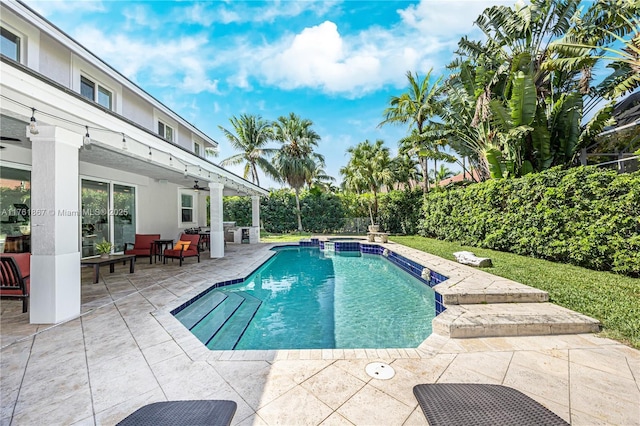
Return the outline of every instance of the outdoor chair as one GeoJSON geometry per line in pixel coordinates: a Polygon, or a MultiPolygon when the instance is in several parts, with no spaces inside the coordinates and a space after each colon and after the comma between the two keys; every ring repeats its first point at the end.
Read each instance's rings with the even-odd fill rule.
{"type": "Polygon", "coordinates": [[[200,252],[211,249],[210,248],[210,231],[200,231],[199,234],[201,238],[200,239],[200,252]]]}
{"type": "Polygon", "coordinates": [[[197,256],[198,264],[200,261],[200,253],[199,248],[200,234],[188,234],[184,233],[179,236],[179,241],[175,244],[173,248],[164,250],[163,263],[166,263],[167,258],[175,258],[180,260],[180,266],[182,266],[184,258],[197,256]]]}
{"type": "Polygon", "coordinates": [[[492,426],[496,425],[561,426],[569,425],[564,420],[533,399],[518,390],[503,385],[464,383],[417,384],[413,389],[414,394],[430,426],[454,426],[481,425],[492,426]]]}
{"type": "Polygon", "coordinates": [[[156,247],[153,240],[157,240],[161,238],[160,234],[135,234],[135,243],[125,243],[124,255],[136,255],[136,259],[139,257],[150,257],[150,264],[151,264],[156,251],[156,247]],[[129,245],[133,247],[131,249],[127,249],[129,245]]]}
{"type": "Polygon", "coordinates": [[[182,401],[167,401],[152,403],[144,406],[135,411],[116,425],[118,426],[171,426],[178,425],[201,426],[229,426],[237,408],[236,402],[227,400],[186,400],[182,401]]]}
{"type": "Polygon", "coordinates": [[[23,313],[27,312],[28,308],[28,302],[30,287],[30,253],[17,253],[13,254],[4,254],[0,255],[0,299],[13,299],[22,300],[23,304],[23,313]]]}

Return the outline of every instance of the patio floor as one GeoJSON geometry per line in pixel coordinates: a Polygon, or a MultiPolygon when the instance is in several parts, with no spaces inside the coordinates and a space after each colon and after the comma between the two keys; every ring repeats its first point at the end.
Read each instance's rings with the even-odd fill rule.
{"type": "Polygon", "coordinates": [[[640,351],[592,334],[454,339],[433,334],[418,349],[295,350],[281,351],[209,351],[168,313],[171,309],[217,282],[245,276],[270,256],[270,244],[228,246],[224,259],[209,259],[206,252],[200,264],[189,258],[181,269],[177,263],[149,265],[147,259],[140,259],[133,274],[128,274],[128,266],[118,266],[112,275],[103,267],[99,284],[93,284],[91,268],[82,269],[82,317],[54,326],[28,325],[28,314],[21,314],[21,302],[2,301],[0,316],[0,425],[115,424],[140,406],[157,401],[188,399],[231,399],[239,405],[232,424],[243,425],[427,425],[411,389],[419,383],[462,382],[502,384],[520,390],[574,425],[615,424],[640,426],[640,351]],[[396,375],[390,380],[373,379],[365,373],[365,365],[376,360],[392,365],[396,375]]]}

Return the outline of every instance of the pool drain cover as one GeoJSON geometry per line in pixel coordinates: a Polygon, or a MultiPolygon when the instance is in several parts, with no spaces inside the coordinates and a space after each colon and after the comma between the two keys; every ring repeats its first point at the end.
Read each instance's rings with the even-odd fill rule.
{"type": "Polygon", "coordinates": [[[378,362],[374,362],[367,365],[365,368],[366,373],[373,378],[384,380],[390,379],[395,376],[395,372],[391,366],[387,364],[378,362]]]}

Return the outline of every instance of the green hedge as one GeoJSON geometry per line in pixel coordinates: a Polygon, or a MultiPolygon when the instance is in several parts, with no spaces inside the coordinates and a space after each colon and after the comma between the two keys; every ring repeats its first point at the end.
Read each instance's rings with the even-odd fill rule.
{"type": "Polygon", "coordinates": [[[228,196],[223,198],[223,221],[235,221],[237,226],[252,226],[252,222],[251,197],[228,196]]]}
{"type": "Polygon", "coordinates": [[[271,191],[268,197],[261,197],[261,210],[260,214],[262,223],[265,231],[275,233],[284,233],[297,230],[297,221],[295,195],[290,190],[282,189],[281,190],[271,191]]]}
{"type": "Polygon", "coordinates": [[[340,229],[344,225],[344,221],[345,212],[340,198],[334,194],[319,192],[309,191],[303,193],[301,199],[302,222],[304,230],[313,233],[331,233],[340,229]]]}
{"type": "Polygon", "coordinates": [[[614,171],[585,167],[566,170],[555,169],[510,180],[492,180],[462,188],[430,193],[425,200],[423,207],[424,217],[419,226],[421,235],[479,247],[483,247],[572,264],[598,270],[608,270],[633,276],[640,276],[640,172],[619,175],[614,171]]]}
{"type": "MultiPolygon", "coordinates": [[[[344,210],[340,199],[337,195],[310,191],[302,191],[301,198],[302,221],[304,230],[313,233],[329,233],[341,228],[344,222],[344,210]]],[[[297,231],[297,221],[295,196],[292,191],[285,189],[270,191],[269,197],[261,197],[261,204],[260,217],[265,231],[273,233],[284,233],[297,231]]],[[[238,226],[250,226],[252,221],[251,210],[251,199],[247,197],[224,197],[224,221],[235,221],[238,226]]]]}
{"type": "Polygon", "coordinates": [[[414,235],[418,233],[418,227],[422,214],[421,205],[422,207],[423,192],[421,188],[403,191],[397,190],[393,190],[388,193],[381,195],[380,199],[378,215],[378,222],[384,231],[395,234],[414,235]]]}

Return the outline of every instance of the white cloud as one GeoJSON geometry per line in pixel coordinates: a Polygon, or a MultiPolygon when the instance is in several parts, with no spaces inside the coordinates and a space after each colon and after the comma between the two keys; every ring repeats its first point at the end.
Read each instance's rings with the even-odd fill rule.
{"type": "Polygon", "coordinates": [[[129,29],[144,27],[155,29],[159,28],[164,24],[158,18],[149,8],[142,5],[134,5],[124,9],[123,14],[126,20],[129,29]]]}
{"type": "Polygon", "coordinates": [[[106,9],[102,1],[92,0],[79,0],[75,1],[61,0],[48,0],[44,1],[41,0],[37,1],[26,1],[26,4],[44,16],[49,16],[55,13],[76,13],[76,14],[84,12],[104,12],[106,9]]]}
{"type": "MultiPolygon", "coordinates": [[[[371,27],[355,33],[343,34],[334,22],[328,20],[315,26],[305,28],[296,34],[285,35],[278,41],[257,46],[247,44],[236,46],[235,52],[247,52],[236,54],[239,71],[228,83],[248,89],[252,78],[283,89],[310,88],[350,97],[358,97],[377,90],[384,85],[402,86],[406,84],[405,75],[408,70],[424,74],[431,68],[436,68],[436,74],[444,73],[444,66],[450,62],[460,37],[465,34],[481,38],[474,30],[473,23],[484,9],[501,1],[474,0],[460,1],[424,0],[419,3],[397,11],[398,17],[396,23],[387,28],[371,27]]],[[[502,1],[507,6],[514,1],[502,1]]]]}
{"type": "Polygon", "coordinates": [[[283,17],[293,17],[298,16],[306,12],[311,12],[318,16],[322,16],[340,2],[332,1],[283,1],[279,0],[271,3],[266,7],[254,14],[252,21],[259,22],[272,22],[277,19],[283,17]]]}
{"type": "Polygon", "coordinates": [[[299,34],[281,39],[278,43],[251,50],[252,56],[262,58],[259,67],[244,69],[244,73],[263,79],[268,83],[286,89],[306,87],[323,90],[328,93],[339,93],[346,96],[357,97],[376,90],[385,84],[400,85],[405,83],[405,74],[407,70],[417,70],[423,73],[435,64],[431,56],[447,45],[427,35],[418,37],[416,33],[408,34],[398,31],[376,28],[368,29],[353,35],[342,36],[334,22],[326,21],[319,25],[303,29],[299,34]]]}
{"type": "Polygon", "coordinates": [[[182,82],[182,89],[190,93],[197,93],[205,91],[213,93],[218,93],[218,80],[211,80],[207,78],[205,67],[201,57],[200,59],[197,54],[188,56],[178,59],[179,64],[181,69],[185,70],[182,82]]]}
{"type": "Polygon", "coordinates": [[[333,22],[327,21],[317,26],[307,28],[293,38],[282,52],[264,60],[261,68],[269,84],[276,84],[285,89],[291,89],[299,87],[313,87],[322,88],[329,92],[339,92],[352,90],[357,86],[365,85],[369,76],[378,74],[380,64],[378,59],[374,56],[366,53],[350,55],[345,51],[343,40],[337,30],[337,26],[333,22]]]}
{"type": "Polygon", "coordinates": [[[227,24],[234,23],[263,22],[273,22],[281,18],[292,18],[308,12],[318,16],[322,16],[340,2],[332,1],[273,1],[262,7],[249,7],[241,2],[230,2],[226,4],[201,2],[180,10],[175,14],[182,22],[199,24],[205,26],[209,26],[215,23],[227,24]]]}
{"type": "MultiPolygon", "coordinates": [[[[398,10],[395,18],[389,16],[387,27],[375,26],[351,32],[328,20],[293,33],[282,34],[276,41],[261,40],[257,45],[255,33],[234,40],[224,39],[224,45],[204,34],[179,37],[158,37],[156,31],[149,31],[149,38],[142,37],[140,31],[109,36],[94,26],[75,29],[82,43],[132,79],[142,74],[154,84],[163,87],[178,83],[178,87],[186,93],[220,92],[219,81],[211,75],[220,75],[227,86],[249,90],[259,83],[287,90],[307,88],[355,99],[386,86],[403,87],[406,83],[405,73],[409,70],[423,75],[432,67],[436,75],[443,74],[445,65],[450,62],[460,36],[472,33],[473,21],[490,4],[487,0],[464,1],[423,0],[417,4],[398,10]]],[[[297,16],[307,11],[320,15],[336,5],[328,2],[279,1],[260,8],[241,3],[197,3],[184,7],[175,5],[174,10],[188,13],[158,15],[144,5],[128,6],[125,15],[130,30],[136,26],[155,29],[170,16],[179,20],[206,26],[214,22],[265,22],[297,16]]]]}
{"type": "Polygon", "coordinates": [[[411,28],[413,28],[423,34],[428,34],[431,36],[454,38],[458,39],[461,35],[470,33],[473,29],[473,23],[485,8],[501,3],[506,5],[515,3],[514,1],[484,0],[459,0],[455,1],[435,0],[423,0],[416,5],[410,5],[406,9],[398,11],[404,23],[411,28]]]}
{"type": "Polygon", "coordinates": [[[81,27],[76,29],[79,39],[85,46],[126,76],[135,81],[138,75],[144,73],[152,84],[162,87],[176,86],[185,93],[218,92],[218,81],[207,76],[211,66],[203,52],[207,49],[208,38],[202,35],[186,36],[173,40],[164,40],[160,43],[146,41],[138,37],[129,37],[122,34],[108,37],[100,30],[94,27],[81,27]]]}

